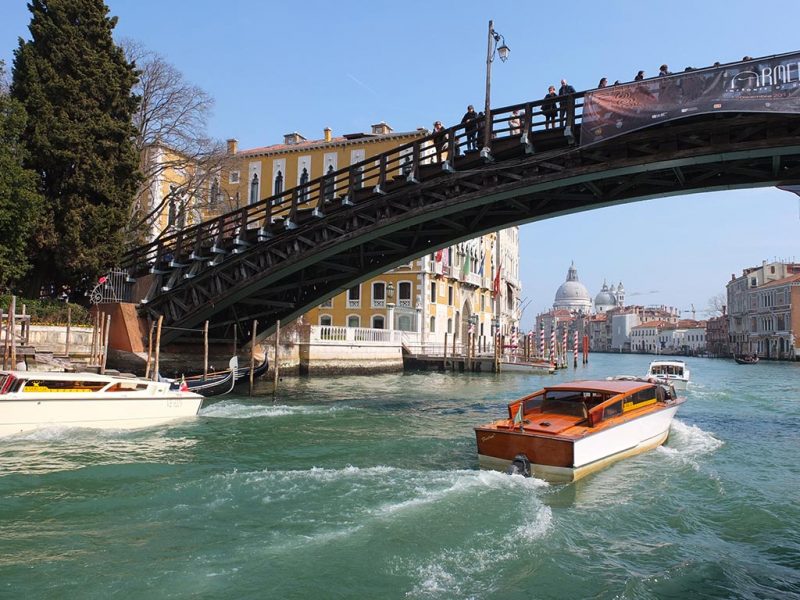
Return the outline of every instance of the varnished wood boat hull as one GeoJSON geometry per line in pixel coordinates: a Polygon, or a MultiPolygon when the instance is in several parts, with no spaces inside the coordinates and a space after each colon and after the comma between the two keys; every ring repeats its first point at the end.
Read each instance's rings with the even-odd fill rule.
{"type": "Polygon", "coordinates": [[[571,439],[564,436],[552,436],[486,428],[476,428],[479,464],[483,468],[506,470],[518,454],[524,454],[529,460],[533,475],[554,483],[565,483],[574,481],[619,460],[650,450],[664,443],[668,437],[670,424],[678,408],[676,404],[578,438],[571,439]]]}

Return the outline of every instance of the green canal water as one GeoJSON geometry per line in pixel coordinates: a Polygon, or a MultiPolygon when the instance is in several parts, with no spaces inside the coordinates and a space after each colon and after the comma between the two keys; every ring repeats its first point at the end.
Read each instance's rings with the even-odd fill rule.
{"type": "Polygon", "coordinates": [[[505,403],[550,381],[644,373],[651,356],[592,355],[590,365],[548,376],[422,373],[322,379],[284,379],[275,403],[270,395],[227,397],[203,408],[201,416],[166,427],[129,432],[56,429],[0,439],[0,598],[382,598],[438,599],[621,598],[800,598],[800,363],[739,366],[729,360],[689,359],[693,382],[665,447],[615,464],[572,485],[557,485],[478,469],[472,427],[505,414],[505,403]]]}

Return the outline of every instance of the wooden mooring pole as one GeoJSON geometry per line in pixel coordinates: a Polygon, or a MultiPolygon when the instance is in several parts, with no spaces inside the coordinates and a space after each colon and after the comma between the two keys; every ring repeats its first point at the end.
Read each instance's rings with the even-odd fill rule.
{"type": "Polygon", "coordinates": [[[11,352],[10,359],[11,369],[17,369],[16,352],[16,337],[15,333],[16,323],[15,315],[16,309],[16,296],[12,296],[9,314],[10,322],[9,329],[11,337],[11,341],[10,352],[11,352]]]}
{"type": "Polygon", "coordinates": [[[208,340],[209,325],[209,321],[206,319],[204,326],[204,367],[203,378],[204,382],[207,379],[208,369],[209,341],[208,340]]]}
{"type": "Polygon", "coordinates": [[[152,362],[153,340],[153,332],[155,324],[151,321],[149,321],[148,336],[148,347],[146,367],[145,376],[145,380],[150,378],[152,362]]]}
{"type": "Polygon", "coordinates": [[[157,321],[156,330],[155,350],[154,365],[153,369],[152,378],[154,381],[158,381],[159,373],[160,351],[160,344],[162,327],[163,319],[163,315],[160,315],[157,321]]]}
{"type": "Polygon", "coordinates": [[[106,366],[108,354],[108,346],[110,334],[111,316],[109,313],[106,317],[106,324],[104,332],[103,347],[102,359],[101,364],[100,373],[103,374],[105,373],[106,366]]]}
{"type": "Polygon", "coordinates": [[[64,355],[68,360],[70,353],[70,346],[71,324],[71,307],[68,306],[67,315],[66,337],[65,342],[65,348],[64,355]]]}
{"type": "Polygon", "coordinates": [[[279,378],[279,349],[280,327],[280,319],[276,323],[276,327],[274,348],[273,385],[273,402],[277,391],[279,378]]]}
{"type": "Polygon", "coordinates": [[[255,356],[256,338],[257,334],[258,320],[253,320],[251,339],[250,367],[249,378],[249,395],[253,396],[254,380],[255,356]]]}
{"type": "Polygon", "coordinates": [[[444,337],[443,359],[443,370],[446,371],[447,352],[448,344],[448,334],[446,331],[444,337]]]}

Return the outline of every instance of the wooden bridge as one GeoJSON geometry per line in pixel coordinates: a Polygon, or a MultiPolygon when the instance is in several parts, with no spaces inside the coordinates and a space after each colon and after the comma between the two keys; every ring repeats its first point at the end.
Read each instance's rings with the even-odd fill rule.
{"type": "Polygon", "coordinates": [[[555,128],[546,128],[542,99],[493,110],[490,119],[491,140],[477,139],[480,151],[471,149],[469,132],[484,130],[481,123],[460,124],[288,190],[128,252],[122,265],[137,284],[140,316],[165,318],[167,342],[208,320],[224,335],[224,328],[239,327],[238,339],[246,339],[249,321],[259,319],[259,337],[272,333],[276,320],[288,321],[354,285],[435,249],[503,228],[575,212],[644,199],[706,191],[800,183],[800,113],[796,92],[784,94],[784,104],[752,101],[752,94],[742,93],[745,74],[788,63],[788,78],[797,80],[798,53],[705,69],[558,98],[564,122],[557,115],[555,128]],[[707,90],[696,93],[701,78],[707,90]]]}

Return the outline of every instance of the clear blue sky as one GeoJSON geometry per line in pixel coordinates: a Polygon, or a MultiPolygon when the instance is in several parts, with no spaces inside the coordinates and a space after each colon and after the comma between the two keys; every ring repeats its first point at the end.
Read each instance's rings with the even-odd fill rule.
{"type": "MultiPolygon", "coordinates": [[[[310,138],[319,138],[327,125],[337,134],[366,130],[383,119],[398,131],[430,126],[437,118],[449,125],[459,120],[467,104],[483,105],[487,27],[490,18],[512,51],[507,63],[495,62],[492,81],[493,105],[506,105],[544,96],[547,87],[565,77],[579,90],[595,86],[600,78],[630,80],[640,68],[653,76],[665,61],[674,70],[800,49],[797,33],[800,5],[794,0],[754,3],[737,0],[722,2],[654,1],[554,2],[418,1],[266,2],[259,0],[106,0],[113,15],[119,16],[116,38],[132,38],[159,53],[217,100],[208,133],[220,139],[238,137],[241,149],[280,142],[283,134],[295,130],[310,138]]],[[[639,202],[527,225],[521,228],[521,273],[525,296],[532,300],[522,320],[529,327],[535,313],[549,308],[572,260],[593,297],[605,279],[625,284],[630,302],[705,309],[710,297],[723,292],[731,274],[774,257],[800,259],[800,204],[795,196],[771,188],[695,195],[639,202]]],[[[19,36],[27,39],[30,15],[23,0],[0,0],[0,55],[10,67],[19,36]]]]}

